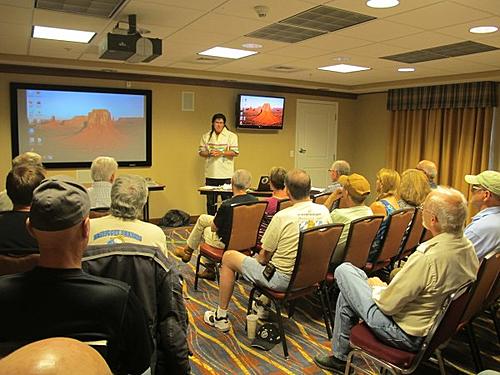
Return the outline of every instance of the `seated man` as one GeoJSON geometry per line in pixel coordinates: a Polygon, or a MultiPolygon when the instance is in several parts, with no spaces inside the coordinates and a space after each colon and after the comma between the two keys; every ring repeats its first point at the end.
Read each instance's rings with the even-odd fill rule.
{"type": "MultiPolygon", "coordinates": [[[[233,196],[229,199],[223,201],[215,216],[205,214],[201,214],[196,223],[187,240],[187,246],[175,249],[175,255],[182,258],[183,262],[188,263],[191,259],[194,250],[198,249],[200,242],[205,242],[214,247],[224,248],[230,237],[230,228],[232,220],[232,204],[256,202],[258,198],[246,193],[251,184],[251,174],[246,170],[240,169],[235,171],[231,179],[233,196]]],[[[213,266],[208,268],[197,276],[207,279],[215,280],[215,270],[213,266]]]]}
{"type": "Polygon", "coordinates": [[[345,225],[335,250],[334,255],[331,261],[332,265],[337,265],[341,263],[344,257],[344,250],[350,227],[350,223],[354,220],[374,214],[368,205],[363,204],[370,193],[370,185],[366,178],[358,174],[352,174],[349,176],[342,176],[339,180],[343,187],[334,192],[341,201],[342,208],[334,209],[331,213],[332,222],[336,224],[340,223],[345,225]]]}
{"type": "Polygon", "coordinates": [[[17,250],[25,249],[30,250],[38,248],[38,244],[34,238],[28,233],[26,226],[26,220],[28,217],[34,189],[45,179],[45,171],[41,166],[35,165],[25,164],[13,168],[6,177],[6,189],[9,197],[13,204],[13,210],[0,213],[0,251],[12,249],[17,250]]]}
{"type": "MultiPolygon", "coordinates": [[[[12,168],[25,164],[35,165],[43,167],[42,162],[42,157],[38,154],[34,152],[25,152],[15,157],[12,161],[12,168]]],[[[13,204],[8,195],[6,190],[0,192],[0,211],[7,211],[13,209],[13,204]]]]}
{"type": "Polygon", "coordinates": [[[159,247],[163,253],[167,255],[165,235],[161,228],[153,224],[139,220],[138,218],[141,214],[148,197],[148,189],[146,181],[143,177],[136,175],[121,175],[115,179],[111,191],[111,204],[110,208],[111,214],[106,216],[90,220],[90,234],[89,245],[125,243],[132,243],[159,247]]]}
{"type": "Polygon", "coordinates": [[[330,192],[332,193],[342,186],[339,180],[341,176],[346,176],[350,174],[350,165],[347,161],[343,160],[336,160],[331,166],[329,170],[331,181],[332,183],[322,192],[330,192]]]}
{"type": "Polygon", "coordinates": [[[34,192],[27,225],[30,232],[38,241],[40,253],[39,266],[28,272],[0,277],[0,306],[2,306],[2,319],[0,319],[0,342],[30,342],[56,336],[70,337],[95,340],[97,335],[104,335],[108,340],[108,363],[115,374],[141,374],[149,367],[152,351],[152,341],[147,325],[143,307],[129,286],[118,281],[91,276],[81,270],[81,259],[88,242],[90,202],[85,188],[75,183],[49,179],[42,182],[34,192]]]}
{"type": "Polygon", "coordinates": [[[431,161],[427,160],[422,160],[416,165],[415,169],[422,171],[426,176],[428,178],[431,189],[436,189],[437,185],[435,181],[436,180],[437,172],[437,167],[435,163],[431,161]]]}
{"type": "Polygon", "coordinates": [[[477,213],[472,219],[471,223],[465,228],[464,234],[473,244],[477,255],[480,261],[491,251],[500,251],[500,172],[496,171],[484,171],[478,175],[469,175],[465,176],[466,182],[472,185],[472,192],[470,198],[471,206],[477,213]]]}
{"type": "Polygon", "coordinates": [[[340,292],[337,302],[332,343],[333,356],[319,355],[314,358],[315,363],[321,368],[333,371],[343,371],[349,350],[349,338],[352,327],[362,318],[378,338],[389,345],[408,351],[418,351],[433,322],[437,313],[446,297],[469,281],[475,280],[479,265],[473,246],[463,234],[464,223],[467,215],[467,204],[462,194],[455,189],[438,187],[429,194],[424,203],[423,214],[423,226],[430,230],[434,237],[418,246],[417,250],[411,255],[401,270],[388,285],[375,278],[368,279],[363,271],[348,263],[341,264],[335,271],[335,276],[340,292]]]}
{"type": "Polygon", "coordinates": [[[295,262],[297,252],[300,230],[324,224],[330,223],[331,219],[328,210],[324,206],[313,203],[309,197],[311,186],[311,179],[304,170],[293,170],[287,173],[285,181],[285,189],[293,204],[292,206],[276,213],[270,223],[262,239],[262,249],[256,258],[247,256],[237,251],[231,250],[226,251],[223,256],[219,289],[219,303],[216,311],[206,311],[204,317],[205,323],[218,329],[223,332],[229,331],[230,327],[227,310],[234,286],[236,272],[250,281],[278,291],[284,291],[288,287],[295,262]],[[263,274],[265,268],[273,269],[271,278],[267,279],[263,274]]]}
{"type": "Polygon", "coordinates": [[[88,188],[89,195],[91,204],[91,208],[109,208],[111,204],[111,188],[114,181],[118,166],[118,165],[115,159],[111,157],[100,156],[93,160],[91,167],[92,187],[88,188]]]}

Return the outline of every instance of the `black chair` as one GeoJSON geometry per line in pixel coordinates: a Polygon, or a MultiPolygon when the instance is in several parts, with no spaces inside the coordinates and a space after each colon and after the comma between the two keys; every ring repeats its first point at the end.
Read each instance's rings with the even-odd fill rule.
{"type": "Polygon", "coordinates": [[[288,358],[288,352],[285,333],[282,320],[279,302],[284,303],[319,291],[323,315],[328,336],[330,339],[331,333],[327,307],[330,303],[324,280],[328,269],[329,262],[342,232],[344,224],[327,224],[302,231],[300,234],[296,258],[290,282],[286,291],[279,292],[256,284],[255,283],[250,293],[247,311],[247,315],[251,313],[252,305],[256,291],[258,291],[268,297],[272,302],[276,310],[282,342],[283,350],[285,358],[288,358]]]}

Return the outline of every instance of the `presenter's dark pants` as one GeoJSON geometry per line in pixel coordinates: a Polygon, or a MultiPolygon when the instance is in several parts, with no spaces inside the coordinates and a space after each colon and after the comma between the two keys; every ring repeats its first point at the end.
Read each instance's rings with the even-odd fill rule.
{"type": "MultiPolygon", "coordinates": [[[[215,216],[217,209],[217,201],[219,194],[222,200],[231,198],[232,194],[231,192],[223,193],[214,192],[207,195],[207,214],[215,216]]],[[[210,186],[220,186],[224,184],[231,184],[231,178],[224,179],[214,178],[205,178],[205,185],[210,186]]]]}

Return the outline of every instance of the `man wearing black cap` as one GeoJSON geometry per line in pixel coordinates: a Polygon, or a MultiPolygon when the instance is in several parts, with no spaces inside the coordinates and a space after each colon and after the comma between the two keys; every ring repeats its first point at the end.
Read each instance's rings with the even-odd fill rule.
{"type": "Polygon", "coordinates": [[[88,242],[90,201],[85,188],[75,183],[49,179],[42,182],[33,194],[33,199],[27,224],[28,230],[38,241],[40,253],[39,265],[34,270],[24,273],[0,277],[0,307],[0,342],[29,342],[56,336],[67,336],[85,340],[93,340],[104,336],[108,341],[107,361],[115,374],[141,374],[149,367],[152,350],[152,342],[142,307],[129,286],[118,281],[91,276],[81,271],[81,259],[88,242]]]}

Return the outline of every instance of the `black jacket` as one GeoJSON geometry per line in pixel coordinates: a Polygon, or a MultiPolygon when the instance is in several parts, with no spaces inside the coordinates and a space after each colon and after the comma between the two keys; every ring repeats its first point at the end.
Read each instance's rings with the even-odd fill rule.
{"type": "Polygon", "coordinates": [[[155,247],[123,243],[125,244],[101,245],[92,245],[87,248],[83,256],[82,268],[90,274],[117,279],[128,283],[143,304],[148,320],[148,324],[155,342],[156,349],[151,366],[154,375],[173,374],[190,374],[189,353],[187,335],[188,319],[182,293],[182,284],[183,280],[173,261],[169,260],[159,249],[155,247]]]}

